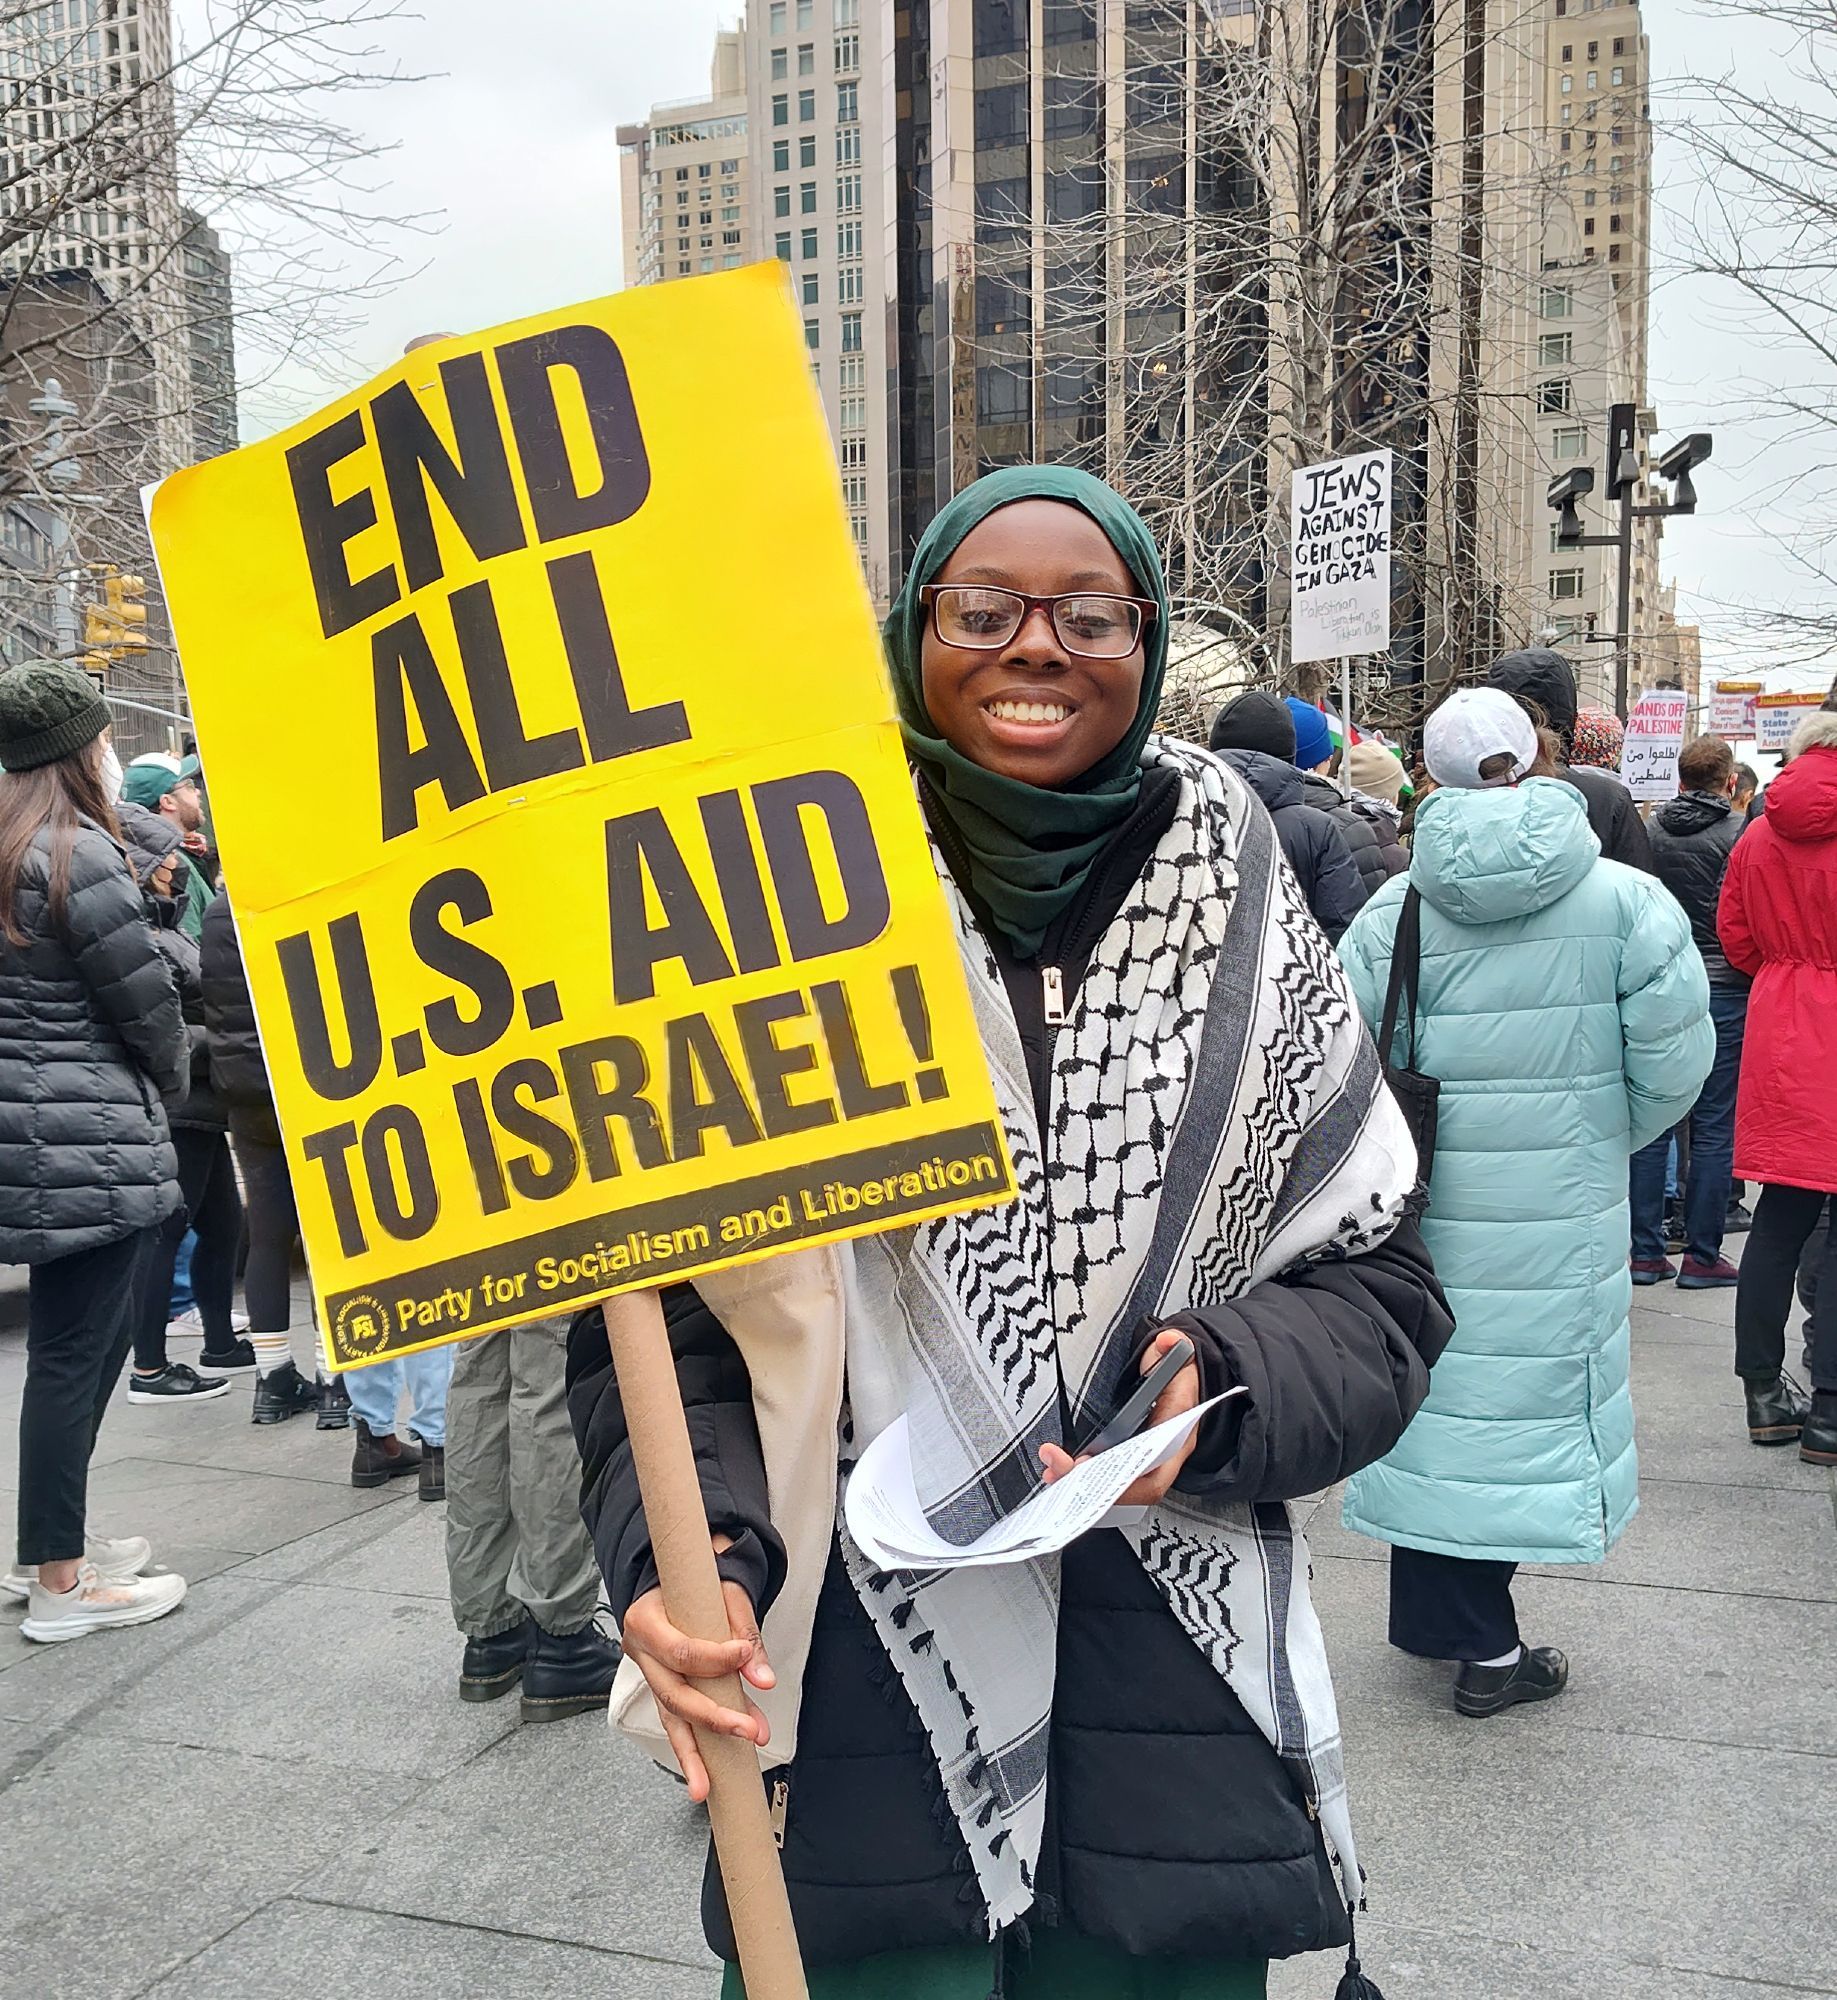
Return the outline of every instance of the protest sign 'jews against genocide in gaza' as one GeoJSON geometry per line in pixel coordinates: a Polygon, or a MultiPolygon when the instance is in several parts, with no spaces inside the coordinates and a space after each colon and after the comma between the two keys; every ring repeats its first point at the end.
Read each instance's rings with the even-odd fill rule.
{"type": "Polygon", "coordinates": [[[150,506],[321,1315],[339,1364],[358,1363],[766,1253],[1011,1197],[1011,1176],[947,913],[920,820],[797,318],[775,264],[647,291],[428,346],[295,430],[167,480],[150,506]]]}

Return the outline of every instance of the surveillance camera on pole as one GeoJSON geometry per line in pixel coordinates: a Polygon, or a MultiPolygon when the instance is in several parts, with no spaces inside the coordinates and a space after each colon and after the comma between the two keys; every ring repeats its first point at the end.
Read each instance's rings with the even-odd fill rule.
{"type": "Polygon", "coordinates": [[[1711,457],[1712,441],[1709,433],[1692,433],[1659,457],[1653,469],[1657,477],[1674,487],[1671,501],[1637,505],[1635,497],[1642,471],[1637,432],[1638,410],[1634,403],[1613,404],[1608,417],[1605,497],[1619,503],[1616,533],[1592,536],[1583,532],[1578,503],[1595,489],[1595,472],[1591,467],[1576,466],[1549,484],[1546,502],[1558,515],[1556,541],[1561,550],[1611,546],[1618,551],[1618,608],[1613,643],[1616,649],[1615,708],[1623,720],[1627,714],[1630,671],[1631,581],[1634,521],[1695,512],[1698,499],[1689,473],[1711,457]]]}
{"type": "Polygon", "coordinates": [[[1558,513],[1557,540],[1559,548],[1586,546],[1584,528],[1578,504],[1594,490],[1595,474],[1591,467],[1576,466],[1549,483],[1547,494],[1547,504],[1558,513]]]}

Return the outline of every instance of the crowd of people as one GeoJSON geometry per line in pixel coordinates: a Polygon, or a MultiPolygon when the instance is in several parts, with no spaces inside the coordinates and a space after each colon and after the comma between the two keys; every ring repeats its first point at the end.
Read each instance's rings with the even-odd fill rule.
{"type": "MultiPolygon", "coordinates": [[[[105,705],[83,674],[50,664],[0,674],[0,1259],[31,1266],[14,1594],[28,1639],[53,1642],[167,1615],[186,1592],[140,1539],[104,1538],[87,1518],[87,1462],[124,1365],[129,1405],[183,1408],[248,1388],[252,1421],[354,1431],[351,1479],[442,1503],[463,1700],[520,1693],[532,1720],[606,1707],[621,1649],[595,1622],[602,1586],[691,1797],[708,1795],[695,1727],[760,1746],[814,2000],[976,2000],[997,1993],[1230,2000],[1263,1993],[1270,1960],[1352,1942],[1360,1879],[1325,1649],[1287,1503],[1343,1484],[1346,1525],[1390,1547],[1390,1642],[1450,1667],[1452,1707],[1477,1719],[1561,1694],[1570,1662],[1518,1628],[1516,1566],[1603,1561],[1638,1508],[1629,1311],[1635,1285],[1731,1290],[1749,1438],[1837,1465],[1837,1099],[1837,712],[1808,719],[1766,791],[1714,736],[1684,746],[1677,796],[1644,816],[1618,777],[1618,722],[1579,710],[1573,667],[1543,648],[1509,654],[1426,717],[1416,766],[1298,697],[1247,692],[1220,711],[1205,749],[1156,734],[1172,607],[1151,532],[1114,491],[1079,471],[1022,467],[984,477],[932,522],[885,628],[893,689],[1021,1190],[1011,1207],[751,1266],[745,1284],[672,1287],[664,1302],[731,1631],[720,1644],[676,1630],[662,1601],[616,1375],[593,1311],[334,1376],[299,1362],[292,1189],[196,759],[113,760],[105,705]],[[1177,1451],[1122,1495],[1124,1511],[1050,1560],[881,1572],[855,1546],[836,1500],[862,1450],[907,1417],[920,1506],[965,1542],[1071,1466],[1079,1441],[1181,1337],[1192,1347],[1154,1416],[1204,1411],[1177,1451]],[[1785,1368],[1795,1278],[1808,1310],[1809,1397],[1785,1368]]],[[[741,1996],[731,1916],[711,1875],[706,1928],[741,1996]]]]}

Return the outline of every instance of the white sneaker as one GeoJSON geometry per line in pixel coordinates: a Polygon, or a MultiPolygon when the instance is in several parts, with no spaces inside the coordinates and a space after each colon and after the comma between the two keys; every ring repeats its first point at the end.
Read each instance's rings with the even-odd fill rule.
{"type": "MultiPolygon", "coordinates": [[[[126,1583],[137,1577],[152,1558],[151,1544],[143,1537],[111,1538],[92,1531],[86,1536],[84,1560],[106,1583],[126,1583]]],[[[0,1576],[0,1593],[21,1602],[28,1601],[37,1576],[37,1565],[16,1564],[0,1576]]]]}
{"type": "Polygon", "coordinates": [[[26,1616],[19,1628],[24,1638],[41,1643],[57,1643],[111,1627],[147,1624],[177,1609],[187,1593],[184,1578],[167,1574],[115,1582],[103,1581],[93,1565],[84,1563],[74,1586],[65,1593],[53,1593],[32,1580],[26,1616]]]}
{"type": "MultiPolygon", "coordinates": [[[[201,1340],[206,1336],[200,1310],[194,1306],[169,1319],[166,1328],[167,1340],[201,1340]]],[[[233,1332],[239,1336],[246,1333],[250,1324],[249,1314],[241,1309],[232,1309],[230,1317],[233,1332]]]]}

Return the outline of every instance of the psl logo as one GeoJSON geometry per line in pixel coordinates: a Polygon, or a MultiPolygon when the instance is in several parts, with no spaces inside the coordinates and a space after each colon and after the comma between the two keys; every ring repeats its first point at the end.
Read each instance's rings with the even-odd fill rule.
{"type": "Polygon", "coordinates": [[[341,1351],[355,1359],[369,1359],[381,1354],[388,1347],[390,1324],[387,1308],[373,1297],[359,1294],[349,1299],[340,1307],[334,1322],[334,1337],[341,1351]]]}

